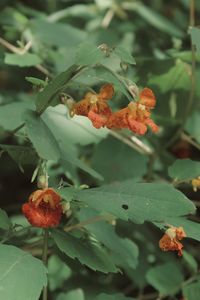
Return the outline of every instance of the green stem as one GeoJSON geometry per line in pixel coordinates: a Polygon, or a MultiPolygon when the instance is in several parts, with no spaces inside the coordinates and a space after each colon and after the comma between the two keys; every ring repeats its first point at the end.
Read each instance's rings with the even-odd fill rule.
{"type": "MultiPolygon", "coordinates": [[[[42,260],[45,266],[47,266],[47,262],[48,248],[48,236],[49,234],[48,229],[44,229],[44,233],[43,248],[42,260]]],[[[48,289],[47,288],[48,285],[44,287],[43,290],[42,300],[47,300],[48,289]]]]}

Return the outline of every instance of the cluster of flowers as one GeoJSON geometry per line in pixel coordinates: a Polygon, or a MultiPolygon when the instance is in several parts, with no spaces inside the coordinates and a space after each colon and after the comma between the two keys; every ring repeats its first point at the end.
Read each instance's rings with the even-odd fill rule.
{"type": "Polygon", "coordinates": [[[127,128],[136,133],[140,135],[144,135],[147,131],[147,125],[151,128],[154,133],[158,132],[159,128],[154,122],[151,118],[151,110],[156,106],[156,100],[152,90],[148,88],[144,88],[139,95],[137,101],[131,101],[128,106],[118,111],[113,112],[108,104],[108,100],[112,98],[114,94],[114,89],[112,84],[106,84],[102,86],[98,94],[93,93],[89,92],[85,95],[83,99],[76,103],[73,103],[70,109],[70,116],[79,115],[88,117],[91,121],[94,127],[98,129],[102,127],[106,127],[109,129],[118,129],[127,128]]]}

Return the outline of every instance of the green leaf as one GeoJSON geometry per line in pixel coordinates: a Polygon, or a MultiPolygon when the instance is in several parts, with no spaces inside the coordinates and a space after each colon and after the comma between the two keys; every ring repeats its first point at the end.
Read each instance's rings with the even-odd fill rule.
{"type": "Polygon", "coordinates": [[[40,294],[43,286],[47,285],[46,269],[40,260],[33,257],[28,253],[21,250],[16,247],[8,245],[0,245],[0,274],[1,298],[4,300],[34,300],[39,299],[40,294]],[[31,278],[29,277],[31,273],[31,278]]]}
{"type": "Polygon", "coordinates": [[[52,23],[44,19],[39,18],[32,20],[29,22],[31,31],[33,32],[36,43],[38,41],[43,44],[52,46],[53,45],[60,47],[77,47],[81,42],[85,40],[87,36],[86,32],[85,32],[70,25],[62,23],[52,23]]]}
{"type": "Polygon", "coordinates": [[[176,90],[180,89],[188,91],[189,88],[191,83],[190,84],[190,79],[188,74],[189,70],[189,65],[179,59],[175,60],[175,64],[162,74],[151,76],[148,82],[150,86],[154,85],[158,86],[161,92],[164,93],[172,90],[176,90]]]}
{"type": "Polygon", "coordinates": [[[44,113],[43,118],[53,134],[59,146],[60,150],[60,156],[61,165],[67,172],[69,168],[69,163],[83,170],[88,173],[92,176],[102,181],[102,176],[85,163],[80,160],[78,156],[77,148],[75,144],[87,145],[98,141],[107,134],[108,130],[104,130],[100,132],[96,129],[92,127],[89,120],[83,117],[79,119],[79,117],[71,119],[68,118],[66,110],[64,106],[60,105],[59,107],[52,109],[53,108],[48,108],[47,112],[44,113]],[[84,122],[85,119],[88,122],[84,122]]]}
{"type": "Polygon", "coordinates": [[[103,294],[101,294],[94,298],[94,300],[134,300],[134,298],[127,297],[120,293],[114,294],[111,295],[102,293],[103,294]]]}
{"type": "Polygon", "coordinates": [[[57,300],[85,300],[84,294],[82,290],[81,289],[77,289],[75,290],[74,290],[64,294],[65,293],[61,293],[56,299],[57,300]]]}
{"type": "MultiPolygon", "coordinates": [[[[138,261],[138,247],[134,242],[127,238],[121,238],[115,231],[115,227],[112,225],[104,221],[99,222],[95,222],[85,226],[92,235],[107,248],[108,248],[110,253],[112,253],[112,257],[116,265],[125,268],[130,268],[135,269],[137,265],[138,261]]],[[[79,213],[80,221],[83,222],[88,219],[93,218],[98,216],[98,213],[94,210],[87,208],[83,208],[79,213]]]]}
{"type": "Polygon", "coordinates": [[[197,273],[198,269],[198,264],[194,257],[188,252],[184,250],[183,253],[183,258],[188,268],[193,274],[197,273]]]}
{"type": "Polygon", "coordinates": [[[114,49],[114,53],[120,58],[122,62],[129,64],[131,64],[135,65],[136,63],[134,58],[129,51],[127,51],[124,47],[120,46],[118,46],[114,49]]]}
{"type": "Polygon", "coordinates": [[[25,77],[26,80],[36,86],[45,87],[47,84],[47,82],[38,78],[32,77],[25,77]]]}
{"type": "Polygon", "coordinates": [[[99,188],[95,188],[79,191],[76,196],[78,200],[85,202],[91,207],[99,211],[103,211],[108,212],[122,219],[126,220],[130,219],[141,224],[145,221],[153,221],[157,220],[163,221],[165,218],[179,216],[194,213],[195,207],[192,202],[185,197],[186,196],[171,186],[166,184],[144,183],[135,183],[131,180],[123,182],[117,183],[110,185],[106,185],[99,188]]]}
{"type": "Polygon", "coordinates": [[[30,103],[22,102],[14,102],[12,103],[0,106],[0,126],[7,130],[13,130],[17,127],[22,124],[23,120],[22,117],[25,112],[25,111],[31,107],[31,105],[30,103]]]}
{"type": "Polygon", "coordinates": [[[48,84],[46,86],[38,95],[36,101],[36,108],[39,113],[43,112],[48,106],[53,105],[60,103],[59,98],[59,94],[66,85],[75,74],[75,71],[78,67],[74,65],[64,72],[61,73],[57,76],[48,84]]]}
{"type": "Polygon", "coordinates": [[[101,62],[105,55],[104,54],[98,47],[93,44],[89,42],[85,42],[81,44],[80,45],[77,50],[75,63],[78,65],[91,65],[96,64],[101,62]]]}
{"type": "Polygon", "coordinates": [[[6,212],[0,208],[0,228],[4,230],[8,230],[11,226],[11,223],[6,212]]]}
{"type": "Polygon", "coordinates": [[[190,300],[195,300],[200,299],[200,280],[196,281],[198,282],[189,283],[191,284],[184,285],[183,290],[183,294],[185,298],[185,299],[190,300]]]}
{"type": "Polygon", "coordinates": [[[56,141],[51,131],[50,130],[38,114],[32,111],[27,111],[25,115],[25,120],[27,132],[29,137],[39,156],[44,159],[51,160],[58,160],[60,156],[60,150],[56,141]]]}
{"type": "Polygon", "coordinates": [[[100,130],[93,127],[91,122],[88,118],[81,116],[75,116],[71,119],[68,115],[68,111],[64,105],[59,105],[54,108],[49,107],[45,112],[42,117],[43,119],[54,135],[61,143],[65,144],[64,147],[67,148],[67,144],[88,145],[92,143],[99,143],[102,139],[106,137],[109,132],[109,130],[103,128],[100,130]]]}
{"type": "Polygon", "coordinates": [[[192,27],[190,30],[191,37],[192,41],[192,44],[196,46],[197,51],[200,55],[200,29],[196,27],[192,27]]]}
{"type": "Polygon", "coordinates": [[[183,181],[187,181],[197,177],[200,176],[200,163],[199,161],[195,161],[188,159],[178,159],[169,167],[168,172],[170,176],[171,177],[178,181],[180,180],[183,181]]]}
{"type": "Polygon", "coordinates": [[[22,55],[18,54],[14,54],[6,53],[5,56],[5,63],[11,65],[16,65],[20,67],[28,67],[37,65],[41,63],[41,61],[40,57],[35,54],[30,53],[26,53],[22,55]]]}
{"type": "Polygon", "coordinates": [[[133,9],[144,19],[151,25],[157,29],[166,33],[170,35],[179,37],[183,37],[183,33],[181,29],[180,29],[166,18],[159,14],[154,10],[149,7],[144,5],[140,2],[139,2],[135,5],[133,3],[133,9]]]}
{"type": "Polygon", "coordinates": [[[33,148],[25,146],[13,145],[6,145],[0,144],[0,147],[10,155],[15,162],[19,165],[34,165],[38,159],[38,158],[37,154],[33,148]]]}
{"type": "Polygon", "coordinates": [[[196,139],[197,142],[200,143],[200,133],[199,129],[200,119],[200,112],[198,111],[194,111],[190,117],[189,118],[186,124],[186,129],[189,134],[196,139]]]}
{"type": "Polygon", "coordinates": [[[149,269],[146,275],[147,280],[149,284],[153,286],[156,290],[158,290],[161,295],[172,295],[176,293],[181,288],[181,284],[184,278],[182,273],[181,271],[175,263],[169,262],[171,263],[166,263],[162,265],[159,265],[155,267],[149,269]]]}
{"type": "Polygon", "coordinates": [[[111,259],[104,249],[96,243],[82,239],[58,230],[53,230],[52,235],[59,249],[67,255],[73,259],[77,258],[81,263],[87,266],[96,271],[100,271],[104,273],[113,272],[117,272],[118,270],[113,263],[111,259]]]}
{"type": "Polygon", "coordinates": [[[116,139],[112,137],[108,137],[108,138],[104,140],[97,145],[94,150],[94,154],[92,160],[92,165],[99,173],[103,175],[105,182],[120,181],[125,180],[129,178],[133,178],[133,180],[140,178],[145,174],[146,170],[147,160],[148,160],[146,156],[140,154],[126,145],[116,139]]]}

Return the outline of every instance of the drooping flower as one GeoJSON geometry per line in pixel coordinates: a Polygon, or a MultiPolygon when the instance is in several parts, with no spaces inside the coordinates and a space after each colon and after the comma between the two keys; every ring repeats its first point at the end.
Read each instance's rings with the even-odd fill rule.
{"type": "Polygon", "coordinates": [[[28,202],[23,205],[22,208],[23,213],[28,220],[30,224],[36,227],[46,228],[53,227],[57,226],[60,222],[60,221],[62,214],[62,207],[60,203],[61,197],[51,188],[47,188],[43,190],[37,190],[31,194],[28,200],[28,202]]]}
{"type": "Polygon", "coordinates": [[[91,92],[87,93],[83,99],[77,103],[72,104],[71,112],[70,112],[72,116],[76,114],[76,115],[80,115],[88,117],[91,121],[93,125],[95,128],[99,128],[104,127],[109,117],[111,116],[112,112],[107,102],[110,98],[111,99],[114,93],[114,89],[112,84],[107,84],[103,86],[102,86],[99,92],[99,94],[96,94],[91,92]]]}
{"type": "Polygon", "coordinates": [[[192,183],[191,181],[193,188],[194,192],[197,192],[197,189],[200,189],[200,176],[192,180],[192,183]]]}
{"type": "Polygon", "coordinates": [[[141,93],[140,92],[139,99],[135,102],[131,102],[127,107],[116,112],[111,115],[106,124],[106,126],[110,129],[116,129],[127,128],[134,132],[138,134],[143,135],[145,134],[147,130],[147,126],[149,126],[154,133],[158,132],[159,128],[150,117],[151,117],[151,113],[150,110],[154,108],[156,103],[156,100],[154,95],[151,89],[147,88],[144,88],[141,93]]]}
{"type": "Polygon", "coordinates": [[[173,226],[166,230],[166,231],[162,238],[160,239],[159,244],[160,249],[164,251],[178,251],[178,256],[182,256],[182,250],[183,246],[181,242],[180,242],[185,236],[186,238],[186,234],[183,228],[181,227],[173,227],[173,226]]]}

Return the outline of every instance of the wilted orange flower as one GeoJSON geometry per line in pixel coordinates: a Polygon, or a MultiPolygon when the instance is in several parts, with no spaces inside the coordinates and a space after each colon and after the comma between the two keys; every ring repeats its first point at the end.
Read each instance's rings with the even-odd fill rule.
{"type": "Polygon", "coordinates": [[[111,99],[114,93],[114,89],[112,84],[107,84],[103,86],[102,86],[100,90],[99,94],[96,94],[91,92],[87,93],[83,99],[77,103],[73,104],[71,110],[71,114],[72,116],[76,114],[77,115],[87,116],[92,122],[92,123],[95,128],[99,128],[104,127],[108,119],[112,113],[112,112],[108,104],[107,105],[107,100],[111,99]]]}
{"type": "Polygon", "coordinates": [[[183,228],[181,227],[173,227],[173,226],[166,230],[166,231],[162,238],[160,239],[159,244],[160,249],[164,251],[178,251],[178,255],[181,256],[182,256],[182,251],[183,245],[179,241],[186,237],[186,234],[183,228]]]}
{"type": "Polygon", "coordinates": [[[196,192],[198,188],[199,190],[200,188],[200,176],[192,180],[192,183],[191,181],[193,188],[194,192],[196,192]]]}
{"type": "Polygon", "coordinates": [[[151,89],[147,88],[144,88],[140,94],[137,102],[131,102],[127,107],[116,112],[111,115],[106,124],[106,125],[109,129],[113,129],[128,128],[132,131],[138,134],[143,135],[145,134],[147,130],[147,125],[151,128],[153,132],[158,132],[159,128],[150,117],[152,115],[151,114],[150,110],[154,108],[156,103],[156,100],[154,95],[151,89]]]}
{"type": "Polygon", "coordinates": [[[47,188],[43,190],[38,190],[32,193],[29,198],[27,203],[25,203],[22,207],[22,209],[23,213],[28,220],[30,224],[36,227],[48,228],[57,226],[60,222],[60,221],[62,214],[62,207],[60,203],[61,197],[51,188],[47,188]]]}

